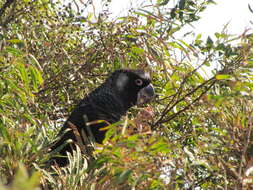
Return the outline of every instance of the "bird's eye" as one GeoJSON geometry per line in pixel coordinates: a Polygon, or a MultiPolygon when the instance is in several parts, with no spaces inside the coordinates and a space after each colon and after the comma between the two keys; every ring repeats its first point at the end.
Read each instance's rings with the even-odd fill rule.
{"type": "Polygon", "coordinates": [[[137,86],[141,86],[143,83],[144,82],[140,79],[136,79],[135,82],[137,86]]]}

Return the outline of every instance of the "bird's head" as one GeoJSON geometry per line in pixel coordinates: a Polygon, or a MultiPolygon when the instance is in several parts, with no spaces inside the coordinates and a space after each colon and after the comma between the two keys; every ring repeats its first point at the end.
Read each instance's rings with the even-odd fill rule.
{"type": "Polygon", "coordinates": [[[154,97],[155,93],[154,89],[151,83],[151,78],[149,73],[142,70],[124,69],[120,69],[122,70],[117,70],[113,72],[110,78],[112,78],[113,83],[113,87],[116,91],[122,101],[122,103],[126,105],[128,107],[130,107],[134,105],[141,105],[148,102],[154,97]]]}

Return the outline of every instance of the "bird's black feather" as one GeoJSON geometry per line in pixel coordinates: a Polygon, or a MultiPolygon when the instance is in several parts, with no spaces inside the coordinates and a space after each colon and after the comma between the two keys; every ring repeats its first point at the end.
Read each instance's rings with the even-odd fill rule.
{"type": "MultiPolygon", "coordinates": [[[[121,116],[125,114],[130,107],[137,104],[138,98],[138,94],[141,90],[150,85],[150,76],[142,70],[137,70],[124,69],[120,70],[117,70],[111,74],[111,76],[100,86],[93,91],[82,100],[80,102],[74,109],[67,120],[62,128],[59,133],[60,139],[51,145],[51,152],[63,145],[66,141],[71,139],[74,142],[76,142],[76,138],[73,131],[69,125],[70,122],[76,127],[80,134],[82,129],[87,133],[87,127],[86,123],[89,122],[99,120],[104,120],[107,122],[101,123],[96,123],[89,125],[89,127],[96,142],[98,143],[102,143],[105,137],[106,130],[99,130],[109,124],[106,123],[114,123],[120,120],[121,116]],[[137,85],[136,82],[137,79],[141,79],[143,83],[137,85]],[[70,129],[70,130],[64,133],[65,129],[70,129]]],[[[60,157],[55,156],[53,159],[58,165],[63,166],[67,164],[67,160],[66,156],[67,152],[71,152],[73,147],[71,144],[67,144],[59,151],[60,157]]],[[[150,97],[154,95],[151,92],[150,97]]]]}

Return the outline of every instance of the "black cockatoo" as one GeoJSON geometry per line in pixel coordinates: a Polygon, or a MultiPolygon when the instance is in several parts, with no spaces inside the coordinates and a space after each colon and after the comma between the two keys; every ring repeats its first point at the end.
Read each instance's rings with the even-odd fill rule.
{"type": "Polygon", "coordinates": [[[58,153],[62,156],[57,156],[53,157],[53,161],[57,163],[60,166],[65,166],[68,160],[66,156],[67,152],[71,152],[74,146],[70,143],[66,143],[66,141],[72,139],[73,143],[77,141],[73,131],[69,125],[72,123],[78,130],[81,135],[82,128],[88,135],[86,123],[98,120],[104,120],[108,123],[96,123],[89,125],[90,130],[96,142],[102,144],[103,140],[104,140],[106,131],[101,129],[105,127],[110,123],[111,124],[116,122],[120,120],[121,116],[125,114],[129,108],[135,105],[139,105],[147,102],[151,100],[155,95],[153,85],[152,87],[150,75],[146,72],[142,70],[122,69],[121,70],[117,70],[111,74],[109,78],[97,88],[89,94],[83,99],[80,102],[74,109],[67,120],[62,128],[59,133],[60,139],[53,143],[49,150],[52,151],[61,146],[65,143],[66,144],[58,153]],[[70,129],[69,131],[64,133],[65,129],[70,129]]]}

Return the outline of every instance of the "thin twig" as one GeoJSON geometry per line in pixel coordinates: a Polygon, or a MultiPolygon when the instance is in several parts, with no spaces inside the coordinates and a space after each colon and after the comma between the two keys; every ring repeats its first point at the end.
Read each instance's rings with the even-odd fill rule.
{"type": "MultiPolygon", "coordinates": [[[[184,97],[178,100],[177,98],[177,100],[173,105],[172,103],[174,102],[176,97],[180,97],[181,93],[182,93],[183,87],[189,77],[190,77],[199,69],[204,65],[209,58],[209,57],[205,59],[202,64],[201,64],[193,70],[186,75],[183,80],[177,92],[173,95],[172,94],[172,98],[171,100],[167,105],[162,112],[160,119],[154,124],[156,125],[158,121],[163,119],[163,118],[167,113],[173,109],[173,107],[183,100],[185,99],[185,97],[189,95],[189,93],[185,95],[184,97]],[[172,107],[171,105],[172,104],[172,107]]],[[[200,87],[204,86],[203,84],[205,84],[211,80],[214,78],[212,78],[210,79],[202,84],[203,85],[200,85],[200,87]]],[[[195,93],[194,92],[198,89],[198,86],[195,91],[195,88],[194,90],[190,92],[190,94],[192,94],[191,92],[195,93]]]]}
{"type": "Polygon", "coordinates": [[[211,78],[200,85],[198,86],[194,89],[185,95],[185,96],[178,100],[168,108],[168,110],[164,113],[162,115],[155,123],[154,126],[159,125],[157,124],[163,123],[170,120],[175,117],[176,117],[177,114],[182,112],[186,110],[185,108],[189,109],[188,108],[192,105],[192,103],[194,103],[204,95],[214,84],[216,82],[215,77],[213,77],[211,78]],[[211,85],[203,92],[202,93],[202,94],[190,104],[183,109],[169,117],[170,119],[163,120],[163,119],[167,113],[171,111],[173,108],[175,106],[182,101],[186,99],[185,98],[193,94],[199,89],[203,88],[207,83],[211,82],[212,81],[213,81],[211,85]]]}
{"type": "MultiPolygon", "coordinates": [[[[180,115],[180,114],[188,109],[202,98],[203,95],[206,94],[207,90],[208,92],[209,90],[216,82],[215,80],[211,83],[212,84],[208,86],[206,90],[199,95],[199,97],[194,100],[189,104],[185,107],[176,113],[172,114],[171,116],[166,119],[158,121],[157,122],[155,125],[162,123],[168,122],[169,121],[180,115]]],[[[182,99],[181,100],[182,102],[182,99]]]]}

